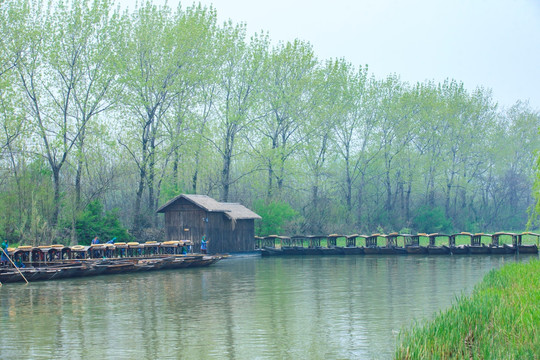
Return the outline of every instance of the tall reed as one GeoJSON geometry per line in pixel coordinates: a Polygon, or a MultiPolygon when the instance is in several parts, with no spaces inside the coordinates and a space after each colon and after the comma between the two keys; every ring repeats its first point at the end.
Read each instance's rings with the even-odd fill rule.
{"type": "Polygon", "coordinates": [[[437,315],[435,319],[425,324],[416,324],[409,329],[401,333],[395,355],[396,359],[540,359],[540,260],[534,259],[527,263],[517,263],[506,265],[500,269],[490,271],[469,297],[462,296],[447,310],[437,315]]]}

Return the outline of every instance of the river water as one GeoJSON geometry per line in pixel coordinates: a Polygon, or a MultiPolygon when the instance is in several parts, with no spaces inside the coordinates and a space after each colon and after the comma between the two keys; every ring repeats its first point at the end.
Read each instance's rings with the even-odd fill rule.
{"type": "Polygon", "coordinates": [[[469,293],[488,271],[514,261],[527,261],[531,257],[499,256],[350,256],[262,258],[253,256],[227,259],[206,268],[170,270],[134,274],[114,275],[23,284],[5,284],[0,289],[0,359],[390,359],[393,355],[399,330],[418,321],[432,318],[438,311],[448,308],[458,295],[469,293]]]}

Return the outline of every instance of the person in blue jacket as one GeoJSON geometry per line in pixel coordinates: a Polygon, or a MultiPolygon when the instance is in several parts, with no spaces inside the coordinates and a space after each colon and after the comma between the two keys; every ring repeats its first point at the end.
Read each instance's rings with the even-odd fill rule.
{"type": "Polygon", "coordinates": [[[2,244],[1,245],[1,250],[2,248],[0,259],[1,265],[7,265],[9,260],[7,256],[7,253],[9,245],[7,241],[8,240],[3,240],[2,244]]]}
{"type": "Polygon", "coordinates": [[[206,237],[204,234],[201,241],[201,252],[202,254],[206,254],[207,252],[207,244],[208,240],[207,242],[206,237]]]}

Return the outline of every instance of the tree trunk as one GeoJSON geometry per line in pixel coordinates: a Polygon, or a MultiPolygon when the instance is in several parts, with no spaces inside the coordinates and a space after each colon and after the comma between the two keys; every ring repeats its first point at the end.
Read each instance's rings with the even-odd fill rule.
{"type": "Polygon", "coordinates": [[[348,213],[348,217],[352,210],[352,180],[350,172],[350,164],[348,156],[347,155],[346,162],[346,204],[348,213]]]}
{"type": "Polygon", "coordinates": [[[141,204],[144,187],[145,172],[141,168],[140,175],[140,176],[138,188],[136,194],[136,198],[134,210],[133,225],[133,230],[138,231],[141,229],[141,204]]]}
{"type": "Polygon", "coordinates": [[[390,176],[390,172],[388,171],[387,170],[385,179],[386,197],[385,210],[389,213],[391,212],[392,208],[392,192],[390,176]]]}
{"type": "Polygon", "coordinates": [[[172,179],[175,192],[178,191],[179,187],[178,186],[178,172],[179,156],[177,148],[175,148],[173,156],[173,164],[172,168],[173,173],[172,175],[173,179],[172,179]]]}
{"type": "Polygon", "coordinates": [[[226,153],[223,157],[223,167],[221,177],[221,182],[222,186],[221,193],[221,201],[223,202],[227,202],[228,200],[230,183],[230,170],[231,156],[227,154],[226,153]]]}
{"type": "Polygon", "coordinates": [[[155,188],[154,184],[155,174],[155,140],[153,137],[150,141],[150,147],[148,167],[148,174],[147,172],[148,179],[147,183],[148,191],[148,207],[152,212],[154,205],[154,192],[155,188]]]}
{"type": "Polygon", "coordinates": [[[412,187],[412,179],[409,179],[409,181],[407,187],[406,195],[405,200],[405,209],[406,223],[409,224],[411,219],[410,218],[410,198],[412,187]]]}
{"type": "Polygon", "coordinates": [[[56,166],[52,166],[53,177],[54,189],[54,210],[52,216],[51,223],[51,227],[55,228],[58,223],[59,214],[60,210],[60,180],[59,175],[60,171],[60,167],[56,166]]]}
{"type": "Polygon", "coordinates": [[[201,148],[199,145],[199,149],[197,152],[195,159],[195,168],[194,173],[192,177],[192,189],[194,194],[197,194],[198,186],[198,177],[200,158],[200,154],[201,148]]]}
{"type": "Polygon", "coordinates": [[[72,221],[71,240],[71,245],[78,245],[78,240],[76,230],[76,220],[81,207],[81,186],[82,170],[83,164],[82,159],[79,155],[78,160],[76,173],[75,180],[75,198],[74,207],[72,215],[72,221]]]}
{"type": "Polygon", "coordinates": [[[362,174],[358,188],[358,193],[357,197],[358,201],[357,222],[357,227],[362,227],[366,225],[363,221],[364,211],[363,213],[364,205],[363,193],[365,177],[363,171],[362,174]]]}
{"type": "Polygon", "coordinates": [[[268,174],[268,181],[267,198],[267,202],[269,202],[272,200],[273,192],[273,181],[274,173],[271,161],[269,161],[268,174]]]}
{"type": "Polygon", "coordinates": [[[232,158],[233,149],[234,143],[234,133],[232,128],[229,128],[227,136],[225,140],[225,148],[223,154],[223,165],[221,177],[221,201],[226,202],[228,201],[230,185],[230,169],[232,158]]]}

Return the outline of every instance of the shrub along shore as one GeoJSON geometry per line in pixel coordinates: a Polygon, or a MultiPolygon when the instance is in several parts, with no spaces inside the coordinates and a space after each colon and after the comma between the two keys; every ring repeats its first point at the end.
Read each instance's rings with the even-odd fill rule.
{"type": "Polygon", "coordinates": [[[527,263],[517,263],[506,265],[500,269],[490,271],[479,285],[475,287],[471,296],[467,297],[463,296],[448,310],[439,314],[436,318],[426,324],[418,324],[401,333],[396,352],[396,359],[536,359],[540,353],[540,271],[540,260],[534,259],[527,263]]]}

